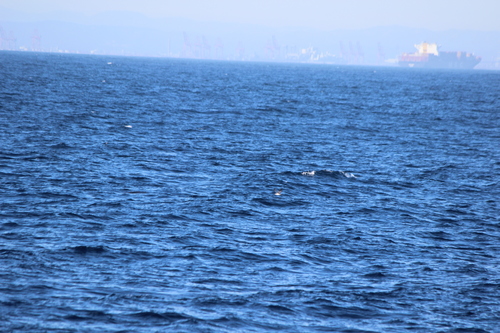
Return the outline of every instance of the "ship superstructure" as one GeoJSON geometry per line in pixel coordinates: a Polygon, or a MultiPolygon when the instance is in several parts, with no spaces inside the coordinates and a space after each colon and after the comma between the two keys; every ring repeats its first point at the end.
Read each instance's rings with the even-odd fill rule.
{"type": "Polygon", "coordinates": [[[403,53],[399,58],[398,62],[400,66],[405,67],[436,68],[448,68],[471,69],[475,67],[481,60],[481,58],[471,53],[463,52],[444,52],[439,50],[439,45],[435,43],[431,43],[423,42],[424,43],[414,45],[417,50],[415,53],[403,53]]]}

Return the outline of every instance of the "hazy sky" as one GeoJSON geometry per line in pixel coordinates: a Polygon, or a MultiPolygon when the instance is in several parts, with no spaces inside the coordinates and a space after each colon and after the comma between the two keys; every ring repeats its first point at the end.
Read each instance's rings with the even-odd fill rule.
{"type": "Polygon", "coordinates": [[[459,29],[486,30],[500,31],[500,0],[329,0],[0,0],[0,6],[33,13],[61,10],[90,14],[112,10],[121,10],[137,12],[153,17],[181,17],[197,20],[227,22],[253,23],[275,27],[295,26],[324,29],[356,29],[380,26],[396,25],[436,30],[459,29]]]}

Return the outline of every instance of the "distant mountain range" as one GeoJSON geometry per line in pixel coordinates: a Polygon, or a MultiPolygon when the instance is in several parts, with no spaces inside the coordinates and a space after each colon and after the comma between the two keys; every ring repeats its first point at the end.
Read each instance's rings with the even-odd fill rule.
{"type": "Polygon", "coordinates": [[[51,12],[35,15],[0,7],[0,24],[3,31],[0,49],[31,50],[145,56],[162,56],[265,61],[319,61],[368,65],[390,65],[402,52],[414,52],[413,45],[425,41],[439,43],[442,50],[471,52],[484,58],[477,68],[500,69],[500,31],[483,31],[457,30],[437,31],[394,26],[379,27],[357,30],[340,30],[328,31],[293,27],[275,28],[257,25],[229,23],[202,22],[179,18],[151,18],[141,14],[121,11],[104,12],[94,15],[86,15],[73,12],[51,12]]]}

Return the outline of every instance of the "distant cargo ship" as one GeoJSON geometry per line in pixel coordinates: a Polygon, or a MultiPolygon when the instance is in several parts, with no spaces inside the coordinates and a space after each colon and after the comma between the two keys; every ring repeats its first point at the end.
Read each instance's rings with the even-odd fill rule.
{"type": "Polygon", "coordinates": [[[481,60],[481,58],[470,53],[462,52],[447,52],[439,51],[439,46],[435,43],[427,43],[425,42],[420,44],[414,45],[418,51],[410,54],[404,53],[400,56],[398,62],[400,66],[405,67],[434,68],[448,68],[471,69],[475,67],[481,60]]]}

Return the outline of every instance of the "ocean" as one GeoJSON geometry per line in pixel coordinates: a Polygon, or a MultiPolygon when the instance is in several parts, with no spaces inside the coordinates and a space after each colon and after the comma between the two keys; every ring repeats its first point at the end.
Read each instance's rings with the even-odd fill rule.
{"type": "Polygon", "coordinates": [[[1,51],[0,64],[0,332],[500,332],[500,72],[213,61],[58,54],[1,51]]]}

